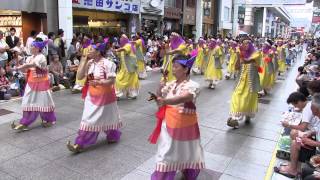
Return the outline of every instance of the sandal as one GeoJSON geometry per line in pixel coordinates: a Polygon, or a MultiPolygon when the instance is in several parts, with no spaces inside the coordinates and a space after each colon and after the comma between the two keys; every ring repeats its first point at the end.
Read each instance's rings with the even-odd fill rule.
{"type": "Polygon", "coordinates": [[[281,172],[279,167],[274,167],[274,172],[275,172],[289,178],[293,178],[291,179],[296,178],[296,175],[293,175],[286,172],[281,172]]]}
{"type": "Polygon", "coordinates": [[[239,128],[239,124],[238,121],[231,118],[229,118],[227,122],[227,125],[234,128],[234,129],[238,129],[239,128]]]}

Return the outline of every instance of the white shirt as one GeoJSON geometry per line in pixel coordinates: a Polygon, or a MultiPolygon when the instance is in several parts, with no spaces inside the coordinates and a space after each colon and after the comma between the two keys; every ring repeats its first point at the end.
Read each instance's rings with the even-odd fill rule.
{"type": "Polygon", "coordinates": [[[313,115],[311,108],[311,102],[309,102],[303,110],[302,115],[302,122],[304,122],[308,123],[308,129],[311,130],[315,130],[315,128],[320,127],[320,123],[319,118],[313,115]]]}
{"type": "Polygon", "coordinates": [[[27,55],[32,55],[31,52],[31,45],[32,43],[35,39],[32,37],[28,37],[25,48],[27,55]]]}
{"type": "MultiPolygon", "coordinates": [[[[8,55],[7,52],[3,52],[5,53],[0,53],[0,61],[4,61],[8,59],[8,55]]],[[[0,48],[6,48],[4,47],[8,46],[4,39],[0,39],[0,48]]]]}

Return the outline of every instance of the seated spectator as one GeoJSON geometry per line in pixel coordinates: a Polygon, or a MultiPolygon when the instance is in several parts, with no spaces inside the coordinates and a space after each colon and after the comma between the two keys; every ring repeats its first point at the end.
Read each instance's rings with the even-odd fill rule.
{"type": "Polygon", "coordinates": [[[283,164],[279,166],[281,167],[274,167],[274,171],[285,176],[290,178],[294,178],[297,176],[300,163],[299,162],[299,161],[304,163],[305,162],[309,161],[312,156],[315,155],[316,151],[316,147],[320,147],[320,142],[316,140],[315,139],[316,136],[319,141],[320,129],[320,94],[315,94],[310,105],[311,106],[306,106],[304,111],[307,110],[309,114],[308,113],[308,118],[311,120],[309,124],[313,124],[313,128],[308,131],[306,131],[303,135],[296,138],[296,139],[292,140],[290,152],[290,163],[286,165],[287,164],[283,164]]]}
{"type": "Polygon", "coordinates": [[[10,84],[8,78],[4,75],[6,75],[6,72],[4,68],[0,66],[0,100],[8,100],[11,98],[11,94],[8,91],[10,87],[10,84]]]}
{"type": "Polygon", "coordinates": [[[53,60],[49,66],[49,72],[51,77],[53,77],[53,91],[59,90],[61,89],[65,89],[66,87],[65,88],[66,84],[68,86],[67,88],[71,86],[67,84],[65,80],[67,79],[64,75],[63,71],[63,67],[60,61],[59,60],[59,56],[57,55],[53,55],[53,60]]]}
{"type": "Polygon", "coordinates": [[[65,75],[68,79],[70,83],[71,86],[74,86],[75,85],[76,75],[78,68],[80,62],[79,61],[76,57],[76,55],[74,55],[70,57],[72,59],[67,60],[66,65],[66,70],[65,75]]]}

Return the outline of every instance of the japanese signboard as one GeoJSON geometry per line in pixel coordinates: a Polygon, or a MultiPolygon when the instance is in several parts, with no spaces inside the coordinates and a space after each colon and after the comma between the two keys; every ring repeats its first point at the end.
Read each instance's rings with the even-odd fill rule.
{"type": "Polygon", "coordinates": [[[93,9],[103,10],[108,11],[112,11],[126,13],[139,14],[140,12],[140,0],[72,0],[73,6],[74,7],[78,8],[93,9]]]}

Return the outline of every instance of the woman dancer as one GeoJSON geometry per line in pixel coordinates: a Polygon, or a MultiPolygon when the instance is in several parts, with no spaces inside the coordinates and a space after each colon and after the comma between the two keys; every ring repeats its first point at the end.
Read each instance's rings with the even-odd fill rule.
{"type": "Polygon", "coordinates": [[[220,46],[218,46],[216,40],[212,39],[209,43],[209,60],[205,74],[205,80],[209,82],[209,88],[214,89],[220,80],[222,80],[223,75],[222,72],[222,50],[220,46]]]}
{"type": "Polygon", "coordinates": [[[259,64],[259,58],[260,54],[256,51],[251,41],[249,40],[244,40],[240,49],[240,58],[241,64],[240,77],[238,81],[235,89],[232,95],[231,101],[231,105],[230,116],[227,122],[227,125],[234,128],[239,128],[239,121],[245,118],[246,123],[250,122],[250,118],[254,117],[254,116],[258,109],[258,93],[261,89],[260,86],[258,70],[259,64]]]}
{"type": "Polygon", "coordinates": [[[272,44],[272,42],[271,41],[267,41],[263,44],[262,49],[262,59],[261,64],[262,70],[263,71],[259,72],[260,82],[262,90],[262,91],[258,92],[260,97],[266,95],[273,85],[274,67],[272,60],[273,57],[271,48],[272,44]]]}
{"type": "Polygon", "coordinates": [[[175,78],[172,72],[172,61],[175,55],[186,55],[188,51],[188,50],[186,47],[185,42],[181,36],[177,33],[173,32],[170,37],[170,42],[169,46],[166,47],[166,51],[164,59],[162,68],[164,76],[163,75],[163,80],[165,76],[166,77],[168,82],[175,80],[175,78]]]}
{"type": "Polygon", "coordinates": [[[118,111],[117,100],[114,89],[114,85],[116,74],[116,65],[112,62],[104,58],[106,50],[106,42],[93,45],[89,54],[94,59],[81,59],[84,61],[83,66],[79,67],[79,71],[77,75],[79,79],[86,78],[86,85],[84,88],[83,94],[85,99],[82,118],[79,130],[78,135],[73,146],[69,141],[67,145],[68,149],[74,153],[78,153],[82,151],[87,147],[96,143],[98,136],[100,132],[106,132],[107,140],[110,143],[119,141],[121,133],[119,129],[122,125],[118,111]]]}
{"type": "Polygon", "coordinates": [[[120,44],[121,48],[115,50],[115,51],[120,57],[120,69],[116,77],[116,81],[115,85],[116,89],[116,94],[118,98],[120,98],[124,96],[127,96],[129,100],[130,99],[134,99],[138,96],[139,92],[139,87],[140,85],[137,70],[137,61],[136,56],[135,54],[136,50],[133,44],[130,43],[128,37],[124,34],[123,34],[120,39],[120,44]]]}
{"type": "Polygon", "coordinates": [[[144,59],[144,52],[145,44],[143,39],[140,33],[136,33],[136,41],[133,41],[133,44],[134,42],[136,48],[137,66],[137,70],[139,78],[140,79],[146,79],[147,77],[146,69],[144,59]]]}
{"type": "Polygon", "coordinates": [[[205,69],[204,62],[204,57],[205,47],[205,43],[206,43],[204,39],[200,38],[198,41],[198,46],[197,48],[198,54],[195,61],[192,71],[196,74],[203,74],[204,72],[204,67],[205,69]]]}
{"type": "Polygon", "coordinates": [[[43,48],[46,46],[46,42],[35,40],[32,44],[31,52],[32,56],[28,57],[25,64],[17,67],[14,71],[21,70],[27,70],[27,82],[22,100],[23,117],[18,124],[12,123],[12,129],[19,131],[23,131],[28,130],[28,126],[36,120],[39,114],[42,120],[42,127],[49,127],[56,123],[56,117],[54,112],[55,106],[52,98],[48,73],[47,62],[46,57],[42,53],[43,48]]]}
{"type": "Polygon", "coordinates": [[[151,179],[154,180],[173,180],[177,171],[182,171],[187,180],[196,180],[200,170],[204,168],[204,160],[203,149],[200,143],[200,135],[196,111],[195,101],[199,93],[199,85],[195,82],[189,79],[190,71],[194,61],[195,57],[189,59],[189,57],[179,55],[173,59],[173,74],[176,78],[176,80],[168,83],[161,87],[156,98],[157,103],[160,108],[157,114],[158,121],[157,126],[153,133],[149,139],[154,145],[159,137],[158,150],[156,157],[156,167],[151,179]]]}
{"type": "Polygon", "coordinates": [[[238,43],[234,41],[230,41],[229,55],[230,53],[229,62],[227,68],[228,72],[225,76],[225,77],[227,80],[231,78],[232,76],[235,80],[236,79],[237,71],[237,66],[236,68],[239,58],[239,49],[237,44],[238,43]]]}

